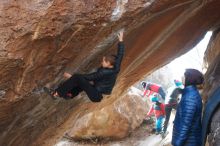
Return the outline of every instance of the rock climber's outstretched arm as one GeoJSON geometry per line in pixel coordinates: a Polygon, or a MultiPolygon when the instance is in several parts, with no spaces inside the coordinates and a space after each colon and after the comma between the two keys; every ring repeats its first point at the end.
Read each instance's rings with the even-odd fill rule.
{"type": "Polygon", "coordinates": [[[114,65],[116,72],[118,72],[120,71],[120,67],[124,54],[124,49],[125,49],[123,41],[123,32],[121,31],[118,35],[118,39],[119,41],[118,46],[118,50],[116,58],[115,67],[114,65]]]}

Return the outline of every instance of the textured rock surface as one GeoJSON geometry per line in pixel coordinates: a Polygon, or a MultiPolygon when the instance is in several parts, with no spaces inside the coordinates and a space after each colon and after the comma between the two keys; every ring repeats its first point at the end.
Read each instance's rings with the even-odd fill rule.
{"type": "MultiPolygon", "coordinates": [[[[117,99],[123,98],[122,94],[130,86],[141,78],[142,76],[158,67],[167,63],[174,58],[187,51],[191,48],[203,37],[207,30],[214,28],[219,24],[220,18],[219,8],[220,4],[220,0],[119,0],[115,1],[99,0],[85,0],[81,1],[77,0],[32,0],[28,1],[24,0],[0,0],[0,82],[1,98],[4,98],[0,102],[0,145],[26,146],[29,145],[52,145],[76,124],[73,122],[94,111],[98,114],[102,114],[101,110],[105,107],[104,111],[114,111],[113,105],[117,102],[117,99]],[[39,85],[43,85],[47,84],[53,86],[60,82],[64,71],[75,72],[86,72],[91,70],[100,63],[97,63],[103,54],[115,51],[116,41],[115,33],[122,29],[126,29],[125,36],[126,54],[122,64],[122,68],[112,95],[98,104],[90,103],[84,95],[73,100],[65,101],[52,101],[41,92],[37,90],[39,85]]],[[[132,124],[127,125],[127,119],[123,120],[123,115],[119,121],[123,121],[124,129],[132,124]]]]}
{"type": "Polygon", "coordinates": [[[209,146],[216,146],[220,145],[220,105],[216,110],[214,114],[213,112],[213,116],[211,120],[210,127],[210,131],[211,131],[208,137],[208,140],[209,146]]]}
{"type": "Polygon", "coordinates": [[[91,112],[87,113],[81,117],[77,119],[73,126],[67,133],[70,136],[75,139],[82,139],[80,138],[86,139],[99,137],[100,138],[111,138],[115,139],[122,138],[126,136],[133,130],[141,124],[143,120],[146,116],[147,111],[147,107],[146,103],[142,100],[140,96],[134,95],[130,94],[132,95],[126,95],[120,98],[114,102],[114,103],[100,109],[97,109],[91,112]]]}
{"type": "MultiPolygon", "coordinates": [[[[208,67],[207,71],[205,75],[205,85],[203,93],[204,101],[207,101],[210,96],[211,98],[211,96],[216,89],[220,87],[220,29],[216,30],[215,30],[212,37],[211,36],[211,40],[205,53],[206,53],[205,59],[206,67],[208,67]]],[[[218,106],[216,110],[213,114],[213,116],[210,121],[210,132],[208,138],[208,142],[210,146],[216,146],[220,145],[220,106],[218,106]]]]}
{"type": "Polygon", "coordinates": [[[205,85],[203,95],[205,102],[207,99],[207,98],[211,96],[215,90],[219,87],[220,79],[220,29],[214,32],[207,49],[205,53],[205,59],[204,57],[205,63],[205,67],[208,68],[206,73],[205,76],[205,85]]]}

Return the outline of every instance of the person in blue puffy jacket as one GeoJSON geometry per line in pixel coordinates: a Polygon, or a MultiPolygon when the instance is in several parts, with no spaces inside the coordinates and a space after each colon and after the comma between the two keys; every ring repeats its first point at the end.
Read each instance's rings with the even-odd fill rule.
{"type": "Polygon", "coordinates": [[[202,104],[202,100],[200,95],[197,89],[196,85],[198,85],[202,84],[204,79],[202,73],[197,70],[193,69],[186,69],[185,74],[184,72],[183,82],[185,86],[183,90],[183,92],[181,100],[177,108],[177,111],[176,116],[174,122],[172,140],[172,145],[175,146],[201,146],[202,139],[201,138],[201,134],[202,128],[201,124],[202,104]]]}

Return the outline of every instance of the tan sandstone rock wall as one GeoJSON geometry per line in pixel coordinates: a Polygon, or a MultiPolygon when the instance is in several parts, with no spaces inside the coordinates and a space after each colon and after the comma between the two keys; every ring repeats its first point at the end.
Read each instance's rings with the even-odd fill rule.
{"type": "MultiPolygon", "coordinates": [[[[122,128],[126,131],[132,127],[132,119],[126,118],[117,114],[114,107],[119,99],[124,99],[123,92],[136,82],[144,75],[165,64],[193,47],[204,35],[209,30],[214,28],[219,24],[220,16],[219,10],[220,0],[116,0],[112,1],[106,0],[70,0],[66,1],[62,0],[16,0],[0,0],[0,89],[2,94],[0,104],[0,145],[18,146],[38,145],[52,145],[68,131],[76,125],[77,119],[81,119],[90,113],[96,117],[103,115],[102,111],[109,112],[107,115],[124,123],[122,128]],[[46,85],[56,86],[62,79],[62,75],[64,71],[75,72],[86,72],[90,71],[99,65],[99,61],[102,55],[110,52],[114,53],[116,45],[116,33],[122,29],[126,30],[125,37],[126,53],[122,65],[121,71],[112,95],[108,98],[104,99],[101,103],[90,103],[84,94],[81,95],[73,100],[63,101],[65,100],[53,101],[42,92],[40,86],[46,85]]],[[[99,133],[99,128],[94,130],[94,125],[91,125],[81,137],[89,135],[87,130],[92,130],[97,136],[110,135],[103,133],[103,135],[99,133]]],[[[132,107],[129,98],[125,98],[125,103],[132,107]]],[[[125,131],[116,138],[122,137],[127,135],[125,131]]],[[[124,109],[127,116],[130,111],[124,109]]],[[[136,106],[134,111],[138,111],[136,106]]],[[[107,123],[111,125],[109,120],[107,123]]],[[[76,134],[69,132],[72,135],[76,134]]]]}
{"type": "Polygon", "coordinates": [[[220,79],[220,33],[220,29],[213,31],[213,36],[212,36],[209,44],[205,53],[205,59],[204,57],[205,65],[206,69],[207,67],[207,71],[205,75],[205,85],[203,95],[205,102],[207,99],[207,98],[211,96],[215,90],[219,87],[220,79]]]}

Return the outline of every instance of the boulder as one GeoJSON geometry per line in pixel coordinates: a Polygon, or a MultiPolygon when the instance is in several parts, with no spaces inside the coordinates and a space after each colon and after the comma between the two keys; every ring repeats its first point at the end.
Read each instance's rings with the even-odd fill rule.
{"type": "Polygon", "coordinates": [[[71,128],[67,133],[69,136],[75,139],[82,139],[103,138],[107,138],[118,139],[123,138],[140,125],[145,117],[148,110],[148,108],[146,104],[140,96],[130,94],[130,95],[127,94],[122,97],[118,99],[112,104],[106,106],[100,109],[96,109],[88,113],[77,119],[73,123],[71,128]]]}
{"type": "MultiPolygon", "coordinates": [[[[205,34],[209,30],[216,28],[219,24],[220,18],[219,8],[220,2],[219,0],[120,0],[109,1],[109,0],[37,0],[0,0],[0,89],[1,93],[0,98],[0,145],[7,146],[35,146],[53,145],[68,132],[71,136],[83,139],[88,136],[97,137],[114,137],[112,132],[106,132],[103,128],[106,123],[108,128],[114,131],[120,127],[121,132],[117,134],[117,138],[124,137],[127,132],[138,126],[141,123],[135,115],[142,117],[141,113],[130,114],[128,107],[133,107],[131,104],[137,105],[133,102],[130,102],[133,98],[125,96],[128,88],[138,81],[145,75],[166,64],[195,46],[205,34]],[[125,40],[126,52],[122,64],[120,73],[113,91],[110,97],[99,103],[91,103],[84,93],[72,100],[62,100],[54,101],[41,90],[44,85],[54,87],[63,81],[62,76],[65,71],[71,73],[86,73],[90,72],[98,66],[103,55],[116,53],[117,40],[116,33],[121,30],[125,30],[125,40]],[[123,105],[116,106],[122,111],[128,111],[124,115],[114,106],[120,103],[123,105]],[[91,125],[81,122],[84,118],[91,125]],[[122,101],[126,97],[129,99],[125,102],[125,107],[122,101]]],[[[137,107],[134,111],[138,111],[137,107]]]]}

